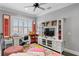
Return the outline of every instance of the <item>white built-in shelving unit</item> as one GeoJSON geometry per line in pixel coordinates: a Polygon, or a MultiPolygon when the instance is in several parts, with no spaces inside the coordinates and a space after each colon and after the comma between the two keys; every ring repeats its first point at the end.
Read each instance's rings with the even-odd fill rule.
{"type": "Polygon", "coordinates": [[[38,44],[39,44],[52,49],[61,53],[63,52],[63,47],[64,49],[63,42],[63,23],[64,19],[56,19],[58,20],[45,21],[41,23],[42,27],[43,32],[42,30],[42,36],[39,36],[38,39],[38,44]],[[47,28],[54,28],[55,29],[54,32],[55,30],[55,35],[51,37],[49,36],[45,36],[44,33],[44,29],[47,28]]]}

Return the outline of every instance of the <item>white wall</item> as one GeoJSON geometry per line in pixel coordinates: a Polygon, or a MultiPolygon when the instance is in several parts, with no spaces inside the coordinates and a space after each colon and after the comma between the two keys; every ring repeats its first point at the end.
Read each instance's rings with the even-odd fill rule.
{"type": "Polygon", "coordinates": [[[56,19],[65,18],[65,19],[64,23],[65,21],[64,25],[65,24],[64,28],[65,36],[64,34],[65,46],[64,44],[65,48],[72,50],[77,51],[79,52],[79,4],[73,4],[73,5],[66,7],[62,9],[58,10],[54,12],[49,13],[43,16],[40,16],[38,19],[38,23],[42,22],[40,21],[51,20],[56,19]]]}

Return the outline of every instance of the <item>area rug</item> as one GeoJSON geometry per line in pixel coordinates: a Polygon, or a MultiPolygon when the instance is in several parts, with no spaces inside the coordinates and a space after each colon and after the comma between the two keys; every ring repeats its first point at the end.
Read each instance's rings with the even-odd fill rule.
{"type": "Polygon", "coordinates": [[[39,45],[40,44],[32,43],[34,44],[30,44],[28,48],[27,45],[24,50],[25,51],[21,53],[17,52],[19,53],[14,53],[8,56],[64,56],[61,54],[51,50],[39,45]]]}

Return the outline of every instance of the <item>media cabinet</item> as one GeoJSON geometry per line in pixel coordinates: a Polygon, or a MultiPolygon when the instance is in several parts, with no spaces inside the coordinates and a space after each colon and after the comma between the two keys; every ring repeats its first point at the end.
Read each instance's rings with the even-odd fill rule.
{"type": "Polygon", "coordinates": [[[38,36],[38,44],[42,45],[46,47],[54,50],[61,53],[63,52],[64,45],[63,34],[63,23],[64,19],[58,19],[58,20],[44,21],[40,23],[41,25],[42,31],[41,36],[38,36]],[[50,35],[52,36],[48,35],[52,32],[45,34],[45,29],[48,29],[53,31],[54,28],[54,34],[50,35]]]}

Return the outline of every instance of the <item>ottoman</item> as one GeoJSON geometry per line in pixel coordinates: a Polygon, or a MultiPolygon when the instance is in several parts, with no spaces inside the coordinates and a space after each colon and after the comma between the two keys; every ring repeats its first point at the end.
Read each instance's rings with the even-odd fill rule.
{"type": "Polygon", "coordinates": [[[23,46],[13,46],[9,47],[4,50],[4,54],[5,56],[9,55],[13,53],[22,52],[24,50],[23,46]]]}

